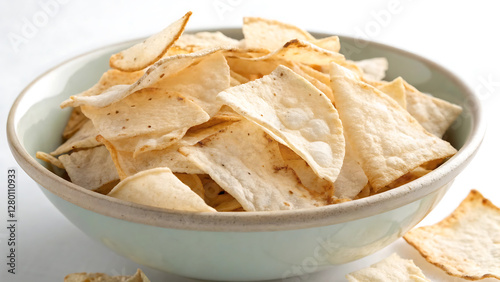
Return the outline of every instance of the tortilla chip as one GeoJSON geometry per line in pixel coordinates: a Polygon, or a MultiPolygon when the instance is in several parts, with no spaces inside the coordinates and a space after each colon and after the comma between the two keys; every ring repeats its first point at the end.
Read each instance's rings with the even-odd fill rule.
{"type": "Polygon", "coordinates": [[[119,177],[110,155],[105,146],[99,146],[94,148],[71,153],[72,154],[66,154],[59,156],[59,160],[64,166],[72,182],[87,189],[95,191],[100,190],[100,188],[109,183],[115,182],[119,180],[119,177]]]}
{"type": "Polygon", "coordinates": [[[379,90],[383,92],[395,100],[401,107],[405,109],[407,108],[406,97],[406,92],[404,84],[404,81],[400,76],[392,81],[375,87],[379,89],[379,90]]]}
{"type": "Polygon", "coordinates": [[[330,51],[335,52],[339,52],[341,47],[340,45],[340,41],[338,36],[331,36],[323,38],[313,40],[310,42],[317,46],[330,51]]]}
{"type": "Polygon", "coordinates": [[[405,81],[403,80],[406,93],[407,107],[408,112],[429,132],[441,138],[449,127],[462,112],[462,108],[458,105],[452,104],[444,100],[422,93],[405,81]]]}
{"type": "Polygon", "coordinates": [[[180,47],[185,50],[194,51],[198,51],[204,49],[216,48],[220,47],[227,48],[238,48],[240,44],[240,41],[234,39],[226,36],[222,33],[218,31],[214,32],[200,32],[193,34],[184,34],[176,41],[174,46],[180,47]]]}
{"type": "Polygon", "coordinates": [[[417,228],[409,231],[404,237],[407,242],[418,250],[426,260],[444,270],[450,275],[471,280],[477,280],[490,277],[500,279],[500,248],[499,244],[500,234],[500,209],[475,190],[471,190],[469,194],[453,213],[440,222],[434,225],[417,228]]]}
{"type": "Polygon", "coordinates": [[[108,106],[100,108],[86,106],[82,108],[84,114],[91,119],[98,133],[113,144],[117,150],[137,153],[146,151],[166,148],[181,138],[191,126],[198,125],[210,119],[207,113],[192,101],[175,92],[169,92],[159,88],[145,88],[127,97],[108,106]]]}
{"type": "Polygon", "coordinates": [[[106,274],[102,273],[77,273],[69,274],[64,278],[64,282],[151,282],[139,268],[134,275],[130,276],[110,276],[106,274]]]}
{"type": "Polygon", "coordinates": [[[313,36],[307,32],[295,26],[277,21],[256,17],[245,17],[243,20],[243,24],[242,29],[245,39],[244,43],[246,48],[262,48],[270,50],[274,50],[280,48],[287,42],[293,39],[298,39],[306,41],[312,41],[316,39],[313,36]]]}
{"type": "Polygon", "coordinates": [[[161,58],[181,35],[192,13],[193,12],[188,12],[183,17],[176,21],[160,32],[148,38],[144,41],[118,53],[111,56],[109,63],[111,68],[117,69],[123,71],[129,72],[141,70],[151,65],[161,58]]]}
{"type": "Polygon", "coordinates": [[[381,261],[376,263],[369,267],[347,274],[346,277],[349,282],[374,282],[397,281],[411,281],[418,282],[431,281],[426,278],[421,269],[416,266],[412,260],[403,259],[395,253],[381,261]]]}
{"type": "Polygon", "coordinates": [[[68,121],[63,131],[62,135],[64,139],[68,139],[76,133],[83,125],[88,119],[81,111],[80,107],[75,107],[77,108],[73,108],[68,121]]]}
{"type": "Polygon", "coordinates": [[[221,101],[246,118],[253,121],[260,126],[277,141],[287,146],[304,159],[318,176],[334,183],[340,171],[344,157],[345,147],[342,125],[337,112],[327,97],[303,78],[284,66],[279,66],[275,71],[261,79],[228,89],[217,96],[221,101]]]}
{"type": "Polygon", "coordinates": [[[363,73],[363,77],[370,80],[379,81],[383,79],[388,68],[388,62],[386,58],[382,57],[377,57],[379,58],[372,58],[354,62],[362,71],[363,73]]]}
{"type": "Polygon", "coordinates": [[[294,172],[287,167],[279,151],[278,143],[268,136],[260,127],[249,121],[243,120],[229,126],[226,130],[213,135],[199,142],[195,146],[187,147],[181,147],[179,151],[217,182],[223,189],[237,199],[244,209],[248,211],[258,211],[285,210],[312,207],[326,204],[325,199],[313,197],[297,178],[294,172]]]}
{"type": "Polygon", "coordinates": [[[98,146],[102,144],[95,139],[98,134],[95,128],[90,120],[87,118],[84,124],[74,135],[61,145],[57,149],[50,153],[53,156],[57,156],[75,150],[92,148],[98,146]]]}
{"type": "MultiPolygon", "coordinates": [[[[128,72],[124,72],[114,69],[110,69],[103,74],[97,83],[90,88],[78,94],[72,96],[68,99],[62,102],[60,106],[61,108],[70,107],[74,107],[79,109],[79,105],[85,103],[78,103],[78,99],[82,99],[81,97],[95,96],[99,95],[107,90],[111,88],[116,89],[129,89],[122,85],[130,85],[137,81],[140,77],[144,75],[144,71],[128,72]],[[112,87],[119,85],[121,86],[118,88],[114,88],[112,87]]],[[[91,97],[86,99],[92,99],[91,97]]]]}
{"type": "Polygon", "coordinates": [[[204,200],[204,194],[205,194],[203,185],[199,177],[195,174],[175,173],[174,174],[175,176],[186,185],[191,188],[191,190],[197,194],[198,196],[204,200]]]}
{"type": "Polygon", "coordinates": [[[83,93],[76,95],[70,96],[70,98],[62,103],[60,107],[65,107],[70,106],[74,107],[84,105],[96,107],[105,107],[124,98],[133,93],[145,88],[151,87],[162,79],[176,74],[193,64],[197,63],[208,56],[219,51],[215,49],[203,50],[199,52],[187,54],[182,54],[164,58],[157,62],[146,71],[143,76],[130,85],[114,85],[98,95],[83,95],[83,93]]]}
{"type": "Polygon", "coordinates": [[[311,65],[328,66],[331,62],[344,63],[345,59],[343,55],[338,53],[329,51],[318,47],[306,41],[294,39],[287,42],[280,48],[266,55],[259,57],[248,59],[249,60],[254,60],[258,61],[265,60],[277,60],[281,59],[293,62],[300,63],[307,65],[311,65]]]}
{"type": "Polygon", "coordinates": [[[160,208],[187,211],[210,212],[216,211],[204,203],[202,199],[186,185],[179,180],[168,168],[155,168],[153,169],[140,172],[123,180],[108,193],[109,196],[127,201],[160,208]]]}
{"type": "Polygon", "coordinates": [[[332,64],[331,71],[331,84],[336,103],[344,128],[346,139],[352,147],[356,158],[360,163],[372,186],[376,191],[384,187],[405,174],[426,162],[451,156],[457,151],[447,142],[429,133],[404,109],[391,98],[379,90],[356,79],[350,71],[336,64],[332,64]]]}
{"type": "Polygon", "coordinates": [[[36,158],[37,158],[51,164],[58,168],[63,169],[65,168],[62,162],[55,157],[49,154],[44,152],[39,151],[37,152],[36,153],[36,158]]]}
{"type": "Polygon", "coordinates": [[[360,165],[357,161],[355,155],[351,146],[346,142],[346,150],[344,159],[340,173],[334,184],[335,191],[334,196],[338,199],[347,199],[351,200],[355,198],[363,189],[368,183],[368,179],[366,175],[360,165]]]}
{"type": "MultiPolygon", "coordinates": [[[[329,78],[327,84],[325,84],[321,81],[314,77],[310,75],[305,71],[303,70],[303,65],[293,64],[289,66],[291,70],[300,75],[312,84],[318,89],[325,94],[327,98],[331,101],[334,99],[333,94],[329,85],[329,78]]],[[[304,66],[304,67],[308,67],[309,66],[304,66]]]]}
{"type": "Polygon", "coordinates": [[[217,115],[205,123],[190,128],[184,136],[174,144],[166,148],[159,150],[154,150],[142,152],[135,154],[131,152],[117,150],[113,144],[103,138],[99,138],[106,146],[110,152],[121,179],[123,179],[138,172],[158,167],[169,167],[174,173],[202,174],[203,172],[183,155],[178,152],[179,147],[193,145],[205,138],[221,130],[223,130],[232,123],[241,119],[241,117],[228,116],[222,113],[221,115],[217,115]]]}
{"type": "Polygon", "coordinates": [[[229,67],[224,56],[219,52],[205,56],[199,62],[188,67],[174,75],[162,78],[153,86],[171,91],[175,91],[192,100],[211,116],[215,115],[221,106],[220,104],[216,103],[216,97],[219,92],[230,87],[230,74],[229,67]]]}
{"type": "Polygon", "coordinates": [[[320,47],[333,52],[338,52],[340,49],[340,42],[338,36],[332,36],[325,38],[317,39],[307,32],[293,25],[280,22],[275,20],[271,20],[257,17],[244,17],[242,30],[244,35],[244,46],[247,48],[263,48],[269,50],[274,50],[280,48],[287,42],[291,40],[296,39],[304,41],[308,41],[320,47]]]}
{"type": "Polygon", "coordinates": [[[299,156],[285,145],[279,144],[279,147],[281,155],[284,160],[286,165],[292,169],[296,174],[302,184],[308,189],[310,193],[318,197],[324,198],[329,203],[333,203],[334,189],[334,185],[330,181],[323,179],[316,175],[309,165],[299,156]]]}

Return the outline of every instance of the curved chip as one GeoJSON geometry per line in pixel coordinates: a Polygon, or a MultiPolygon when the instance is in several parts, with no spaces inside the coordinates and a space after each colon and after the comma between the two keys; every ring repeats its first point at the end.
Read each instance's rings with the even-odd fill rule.
{"type": "Polygon", "coordinates": [[[148,38],[144,41],[118,53],[111,56],[109,63],[111,68],[129,72],[141,70],[151,65],[161,58],[181,35],[192,13],[193,12],[188,12],[183,17],[176,21],[160,32],[148,38]]]}
{"type": "Polygon", "coordinates": [[[345,143],[342,126],[337,110],[333,106],[331,102],[325,95],[306,80],[286,67],[280,65],[276,70],[260,79],[236,86],[218,94],[218,99],[246,118],[254,122],[260,126],[277,141],[287,146],[306,161],[317,175],[334,183],[340,171],[343,162],[345,151],[345,143]]]}
{"type": "Polygon", "coordinates": [[[211,136],[199,142],[194,146],[181,147],[179,151],[206,173],[238,201],[246,211],[264,211],[298,209],[319,206],[327,204],[327,199],[313,195],[302,185],[293,171],[289,169],[281,156],[277,142],[271,138],[257,125],[247,120],[242,120],[231,125],[225,130],[211,136]]]}
{"type": "Polygon", "coordinates": [[[389,96],[373,87],[360,81],[348,70],[332,62],[331,71],[331,85],[335,100],[344,128],[346,139],[352,147],[356,157],[368,178],[371,185],[377,191],[422,164],[436,159],[440,159],[452,156],[457,152],[449,143],[427,132],[411,115],[389,96]]]}
{"type": "Polygon", "coordinates": [[[140,172],[123,180],[106,195],[116,198],[131,202],[167,209],[204,212],[214,212],[215,210],[209,206],[194,192],[186,185],[179,180],[168,168],[157,168],[140,172]]]}
{"type": "MultiPolygon", "coordinates": [[[[117,85],[108,89],[104,92],[98,95],[74,95],[62,103],[60,107],[74,106],[72,107],[80,106],[105,107],[124,98],[133,93],[146,88],[154,86],[157,83],[161,83],[161,79],[166,79],[179,73],[190,66],[195,64],[220,50],[211,48],[210,50],[203,50],[199,52],[186,54],[182,54],[164,58],[157,62],[152,66],[134,83],[130,85],[117,85]]],[[[206,91],[211,94],[214,92],[217,93],[223,89],[229,87],[230,76],[227,64],[220,67],[211,69],[213,77],[222,83],[213,89],[206,87],[196,87],[197,78],[193,78],[190,82],[191,86],[197,89],[201,88],[202,92],[206,91]],[[223,78],[226,74],[226,79],[223,78]]],[[[217,62],[221,62],[220,58],[217,62]]],[[[206,80],[202,80],[204,83],[206,80]]],[[[207,86],[213,86],[212,84],[207,86]]]]}

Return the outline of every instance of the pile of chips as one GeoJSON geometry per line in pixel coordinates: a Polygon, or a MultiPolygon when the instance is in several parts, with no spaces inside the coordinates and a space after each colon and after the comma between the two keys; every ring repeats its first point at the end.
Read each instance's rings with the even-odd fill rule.
{"type": "Polygon", "coordinates": [[[385,58],[376,58],[358,62],[348,60],[341,54],[339,38],[334,36],[319,39],[295,26],[261,18],[245,18],[243,28],[244,40],[235,40],[219,32],[183,33],[191,12],[143,42],[111,56],[109,69],[95,85],[63,102],[61,108],[72,107],[73,111],[63,134],[66,141],[52,153],[37,152],[37,157],[65,170],[73,183],[94,191],[124,200],[167,209],[203,212],[228,211],[270,211],[309,208],[351,201],[395,188],[426,174],[457,152],[442,136],[462,111],[460,107],[419,91],[400,77],[390,81],[382,80],[388,67],[385,58]]]}

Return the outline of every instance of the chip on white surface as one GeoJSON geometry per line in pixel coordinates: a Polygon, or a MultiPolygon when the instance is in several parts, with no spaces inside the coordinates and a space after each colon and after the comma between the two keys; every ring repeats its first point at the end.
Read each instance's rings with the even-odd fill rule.
{"type": "Polygon", "coordinates": [[[418,282],[431,281],[426,278],[421,269],[416,266],[412,260],[403,259],[395,253],[381,261],[376,263],[369,267],[347,274],[346,277],[349,282],[384,282],[388,281],[395,282],[418,282]]]}
{"type": "Polygon", "coordinates": [[[435,225],[420,227],[409,231],[403,238],[410,244],[415,247],[426,260],[444,270],[450,275],[464,278],[470,280],[477,280],[490,277],[500,279],[500,209],[487,199],[482,196],[477,190],[472,190],[469,194],[451,215],[435,225]]]}

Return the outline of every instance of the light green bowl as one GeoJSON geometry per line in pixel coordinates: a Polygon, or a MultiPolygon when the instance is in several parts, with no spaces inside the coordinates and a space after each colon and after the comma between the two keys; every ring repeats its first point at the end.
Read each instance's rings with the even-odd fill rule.
{"type": "MultiPolygon", "coordinates": [[[[305,274],[362,258],[386,246],[400,237],[425,217],[444,195],[454,179],[472,159],[482,140],[485,128],[478,99],[457,77],[434,63],[413,54],[388,46],[341,36],[344,52],[354,59],[383,56],[389,60],[388,80],[400,75],[420,89],[462,106],[465,110],[448,132],[446,138],[459,150],[457,154],[437,169],[421,178],[398,188],[370,197],[340,204],[310,209],[273,212],[199,213],[165,210],[122,201],[89,191],[65,180],[50,171],[34,157],[36,151],[50,152],[61,143],[61,134],[70,112],[59,108],[59,104],[70,96],[88,88],[95,83],[107,68],[109,55],[130,46],[133,42],[119,44],[93,51],[68,61],[48,71],[33,82],[19,95],[10,112],[7,127],[8,140],[13,154],[21,167],[38,183],[49,200],[72,222],[84,232],[114,251],[140,264],[184,276],[212,280],[256,280],[273,279],[305,274]]],[[[241,37],[241,30],[227,29],[223,33],[236,38],[241,37]]],[[[316,34],[319,38],[327,34],[316,34]]]]}

